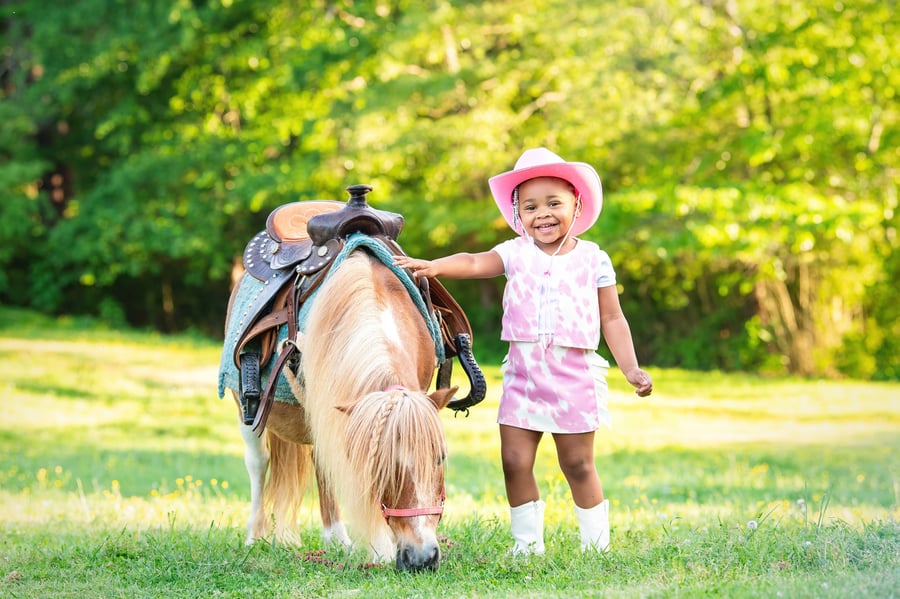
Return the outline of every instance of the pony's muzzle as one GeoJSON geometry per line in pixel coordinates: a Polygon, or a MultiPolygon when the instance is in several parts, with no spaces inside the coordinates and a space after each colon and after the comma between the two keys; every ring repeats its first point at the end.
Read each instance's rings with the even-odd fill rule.
{"type": "Polygon", "coordinates": [[[398,547],[396,562],[396,568],[400,571],[418,572],[425,570],[437,570],[440,560],[440,550],[438,544],[427,544],[421,547],[417,547],[409,545],[398,547]]]}

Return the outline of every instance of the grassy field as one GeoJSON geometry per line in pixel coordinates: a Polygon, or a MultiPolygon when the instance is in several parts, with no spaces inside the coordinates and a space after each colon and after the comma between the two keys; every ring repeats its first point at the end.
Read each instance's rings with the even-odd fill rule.
{"type": "Polygon", "coordinates": [[[610,372],[614,429],[597,435],[597,463],[611,504],[613,551],[601,556],[580,554],[571,501],[548,438],[542,446],[537,471],[547,508],[546,556],[523,559],[509,558],[508,518],[499,463],[495,416],[498,388],[496,367],[485,365],[490,397],[466,418],[443,414],[450,452],[447,467],[447,508],[441,527],[444,558],[438,572],[409,575],[387,567],[367,568],[363,553],[323,547],[313,493],[300,512],[306,545],[293,550],[266,542],[245,548],[243,538],[249,492],[233,403],[215,397],[219,347],[203,339],[108,331],[80,321],[52,321],[24,312],[0,309],[0,486],[0,596],[13,597],[627,597],[898,597],[900,574],[900,385],[843,381],[830,382],[652,369],[656,392],[648,399],[634,397],[618,371],[610,372]]]}

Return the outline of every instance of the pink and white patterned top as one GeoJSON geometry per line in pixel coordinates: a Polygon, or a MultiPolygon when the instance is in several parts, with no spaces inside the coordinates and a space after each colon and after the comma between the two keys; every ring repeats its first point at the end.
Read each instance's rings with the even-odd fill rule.
{"type": "Polygon", "coordinates": [[[504,264],[507,281],[503,298],[503,313],[501,339],[507,341],[539,342],[546,347],[551,345],[596,350],[600,339],[600,325],[598,288],[616,285],[615,272],[608,254],[592,242],[578,239],[575,248],[566,254],[551,256],[543,252],[529,239],[520,237],[503,242],[492,249],[500,255],[504,264]]]}

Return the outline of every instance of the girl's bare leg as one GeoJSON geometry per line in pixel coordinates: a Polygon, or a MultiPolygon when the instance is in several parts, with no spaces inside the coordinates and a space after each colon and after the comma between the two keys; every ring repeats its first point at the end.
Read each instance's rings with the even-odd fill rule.
{"type": "Polygon", "coordinates": [[[505,425],[500,425],[501,454],[502,464],[508,501],[511,508],[539,499],[539,492],[533,470],[538,445],[542,436],[541,432],[527,430],[505,425]]]}
{"type": "Polygon", "coordinates": [[[574,502],[579,508],[591,508],[604,501],[604,495],[594,460],[594,432],[573,434],[552,434],[556,445],[559,465],[570,487],[574,502]]]}

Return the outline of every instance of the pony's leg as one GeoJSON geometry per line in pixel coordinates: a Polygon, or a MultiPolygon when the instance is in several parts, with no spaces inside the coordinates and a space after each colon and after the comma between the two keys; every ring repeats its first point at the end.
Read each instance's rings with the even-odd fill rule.
{"type": "Polygon", "coordinates": [[[251,500],[250,515],[248,520],[246,544],[251,544],[256,540],[266,536],[267,524],[264,507],[263,494],[265,486],[266,473],[269,465],[270,454],[265,442],[253,429],[251,425],[239,424],[245,446],[244,462],[248,472],[251,490],[251,500]]]}
{"type": "Polygon", "coordinates": [[[323,525],[323,536],[326,543],[335,543],[349,548],[352,544],[344,524],[340,519],[340,510],[336,499],[334,490],[317,464],[315,468],[321,517],[323,525]]]}
{"type": "Polygon", "coordinates": [[[397,546],[394,540],[389,527],[385,526],[373,532],[373,536],[370,540],[370,554],[374,562],[381,564],[386,564],[395,560],[397,556],[397,546]]]}

